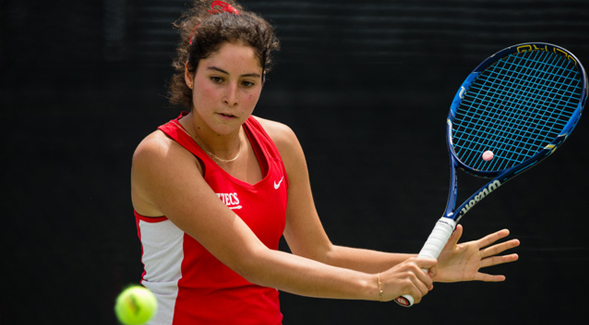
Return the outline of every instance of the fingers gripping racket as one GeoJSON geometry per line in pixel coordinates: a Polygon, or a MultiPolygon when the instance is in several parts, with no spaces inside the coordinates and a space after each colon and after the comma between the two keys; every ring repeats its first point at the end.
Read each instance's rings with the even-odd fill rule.
{"type": "MultiPolygon", "coordinates": [[[[460,220],[472,207],[509,180],[536,165],[555,151],[566,139],[578,122],[587,99],[587,78],[581,62],[570,52],[558,46],[545,43],[524,43],[503,49],[481,63],[464,81],[453,100],[447,120],[447,143],[449,151],[451,168],[450,189],[446,210],[435,226],[419,254],[420,257],[437,258],[460,220]],[[469,174],[479,177],[492,179],[456,208],[457,186],[457,172],[459,168],[469,174]]],[[[415,299],[408,294],[394,299],[401,306],[411,306],[415,299]]]]}

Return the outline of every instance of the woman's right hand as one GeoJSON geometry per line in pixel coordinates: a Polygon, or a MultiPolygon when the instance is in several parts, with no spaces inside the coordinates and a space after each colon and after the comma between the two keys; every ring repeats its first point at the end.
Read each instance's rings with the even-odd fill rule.
{"type": "Polygon", "coordinates": [[[415,303],[419,303],[423,297],[433,288],[433,279],[437,272],[437,260],[432,258],[424,258],[412,257],[384,272],[380,273],[381,286],[382,292],[382,301],[390,301],[400,296],[409,294],[414,297],[415,303]]]}

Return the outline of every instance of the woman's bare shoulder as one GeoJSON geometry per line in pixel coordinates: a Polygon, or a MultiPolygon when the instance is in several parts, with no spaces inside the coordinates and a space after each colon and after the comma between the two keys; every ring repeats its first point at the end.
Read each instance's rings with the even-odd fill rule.
{"type": "Polygon", "coordinates": [[[202,174],[197,159],[175,141],[160,131],[155,131],[147,136],[139,143],[133,155],[131,174],[131,186],[133,206],[138,213],[149,216],[158,216],[166,214],[159,208],[166,197],[178,190],[187,187],[183,185],[176,185],[177,181],[183,179],[185,174],[195,175],[191,179],[196,179],[198,174],[202,174]]]}
{"type": "Polygon", "coordinates": [[[270,137],[279,149],[284,146],[288,146],[299,143],[294,132],[288,125],[275,121],[255,116],[254,118],[260,123],[266,132],[270,137]]]}
{"type": "MultiPolygon", "coordinates": [[[[148,169],[148,170],[152,170],[155,168],[172,168],[183,161],[192,164],[196,161],[195,157],[187,150],[175,141],[167,136],[162,131],[156,130],[144,138],[137,147],[133,155],[133,166],[136,167],[139,165],[148,169]]],[[[197,163],[197,168],[199,167],[197,163]]]]}
{"type": "Polygon", "coordinates": [[[157,130],[146,136],[141,142],[140,142],[136,148],[133,156],[134,160],[143,158],[146,156],[164,154],[170,150],[173,145],[174,141],[168,137],[162,132],[157,130]]]}

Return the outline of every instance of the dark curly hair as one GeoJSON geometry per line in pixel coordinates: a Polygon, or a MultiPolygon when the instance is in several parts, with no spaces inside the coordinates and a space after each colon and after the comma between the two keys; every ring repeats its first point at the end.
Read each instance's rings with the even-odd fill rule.
{"type": "Polygon", "coordinates": [[[176,56],[172,65],[176,72],[171,78],[169,92],[169,102],[174,105],[180,105],[187,109],[192,111],[192,91],[186,84],[184,79],[186,62],[190,73],[195,72],[201,59],[205,59],[220,48],[223,43],[227,42],[244,44],[253,48],[263,70],[264,75],[271,70],[273,63],[271,52],[279,49],[279,42],[274,32],[274,28],[265,20],[253,12],[245,11],[243,7],[232,1],[225,1],[238,11],[238,15],[221,10],[214,10],[211,5],[214,1],[195,0],[193,4],[174,24],[180,33],[181,39],[177,47],[176,56]]]}

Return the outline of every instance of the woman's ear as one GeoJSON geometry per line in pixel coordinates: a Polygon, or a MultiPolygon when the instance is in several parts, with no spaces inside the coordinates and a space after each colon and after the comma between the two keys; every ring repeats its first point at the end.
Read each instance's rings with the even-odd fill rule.
{"type": "Polygon", "coordinates": [[[185,65],[185,81],[187,86],[191,89],[193,89],[194,77],[193,73],[189,71],[189,62],[187,61],[185,65]]]}

